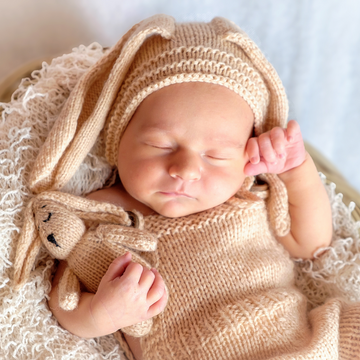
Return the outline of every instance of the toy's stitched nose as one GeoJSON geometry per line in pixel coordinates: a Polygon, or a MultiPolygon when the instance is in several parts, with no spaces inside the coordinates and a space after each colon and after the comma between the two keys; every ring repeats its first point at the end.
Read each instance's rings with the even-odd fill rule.
{"type": "Polygon", "coordinates": [[[56,247],[60,247],[61,248],[60,244],[59,246],[55,239],[53,232],[52,234],[48,235],[47,240],[52,243],[56,245],[56,247]]]}

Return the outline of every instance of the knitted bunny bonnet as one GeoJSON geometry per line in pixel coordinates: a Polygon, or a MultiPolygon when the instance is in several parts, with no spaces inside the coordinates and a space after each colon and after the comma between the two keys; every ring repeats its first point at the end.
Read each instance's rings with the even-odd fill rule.
{"type": "Polygon", "coordinates": [[[184,82],[205,82],[225,86],[243,97],[254,113],[254,133],[258,135],[276,126],[285,126],[288,112],[287,98],[281,81],[274,69],[251,39],[233,23],[218,16],[208,23],[176,23],[172,17],[165,15],[155,15],[133,26],[110,51],[109,51],[82,77],[73,90],[40,151],[31,173],[29,186],[34,193],[50,190],[59,190],[67,183],[92,147],[103,129],[105,137],[105,156],[111,166],[117,166],[117,153],[120,139],[137,107],[151,93],[166,86],[184,82]]]}

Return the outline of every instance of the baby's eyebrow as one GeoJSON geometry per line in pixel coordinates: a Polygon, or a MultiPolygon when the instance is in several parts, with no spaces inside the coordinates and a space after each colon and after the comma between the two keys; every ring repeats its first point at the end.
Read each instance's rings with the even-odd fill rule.
{"type": "MultiPolygon", "coordinates": [[[[225,136],[224,138],[222,137],[213,138],[209,139],[209,143],[216,143],[220,146],[228,148],[236,148],[236,149],[245,147],[245,144],[241,141],[230,139],[225,136]]],[[[163,126],[153,125],[143,125],[142,130],[147,134],[166,134],[171,133],[171,129],[167,129],[167,128],[163,126]]]]}
{"type": "Polygon", "coordinates": [[[211,140],[215,142],[216,142],[221,145],[225,147],[232,148],[244,148],[245,144],[243,142],[234,140],[217,138],[211,140]]]}
{"type": "Polygon", "coordinates": [[[166,129],[166,128],[162,126],[151,125],[145,125],[140,129],[144,132],[149,133],[169,133],[170,131],[170,129],[166,129]]]}

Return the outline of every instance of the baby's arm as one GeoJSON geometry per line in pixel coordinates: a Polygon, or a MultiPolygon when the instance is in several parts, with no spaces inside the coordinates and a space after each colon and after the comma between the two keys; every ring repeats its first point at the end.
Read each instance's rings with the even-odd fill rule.
{"type": "Polygon", "coordinates": [[[284,183],[288,191],[289,211],[291,219],[291,228],[288,235],[276,238],[289,252],[292,257],[299,258],[312,258],[314,253],[318,248],[327,246],[331,243],[332,231],[332,219],[330,203],[327,194],[311,156],[306,152],[298,123],[293,120],[288,123],[287,129],[276,128],[256,138],[249,139],[247,146],[247,151],[250,161],[245,168],[245,174],[250,175],[256,175],[262,173],[276,173],[284,183]]]}
{"type": "Polygon", "coordinates": [[[78,306],[74,311],[66,311],[60,308],[58,302],[58,283],[66,267],[66,262],[61,262],[54,277],[50,294],[49,306],[54,315],[62,326],[73,334],[86,338],[98,337],[115,332],[119,329],[128,326],[144,321],[160,313],[165,307],[167,299],[164,283],[159,273],[154,269],[149,270],[136,263],[132,262],[130,252],[115,259],[102,279],[96,294],[82,292],[78,306]]]}

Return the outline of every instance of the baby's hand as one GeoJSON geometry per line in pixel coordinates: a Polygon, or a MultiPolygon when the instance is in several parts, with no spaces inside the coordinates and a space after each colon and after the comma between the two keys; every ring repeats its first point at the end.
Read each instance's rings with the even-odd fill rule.
{"type": "Polygon", "coordinates": [[[280,174],[285,172],[302,164],[305,159],[306,152],[299,125],[295,120],[290,120],[286,129],[276,127],[258,137],[254,137],[249,139],[246,147],[246,151],[250,160],[246,165],[244,169],[246,175],[257,175],[263,173],[267,173],[280,174]]]}
{"type": "Polygon", "coordinates": [[[124,255],[115,259],[102,279],[97,292],[94,296],[91,303],[91,312],[95,323],[101,333],[107,334],[112,333],[121,328],[141,322],[159,314],[165,307],[167,302],[167,295],[164,282],[159,273],[154,269],[150,270],[137,263],[131,261],[131,255],[129,252],[124,255]]]}

